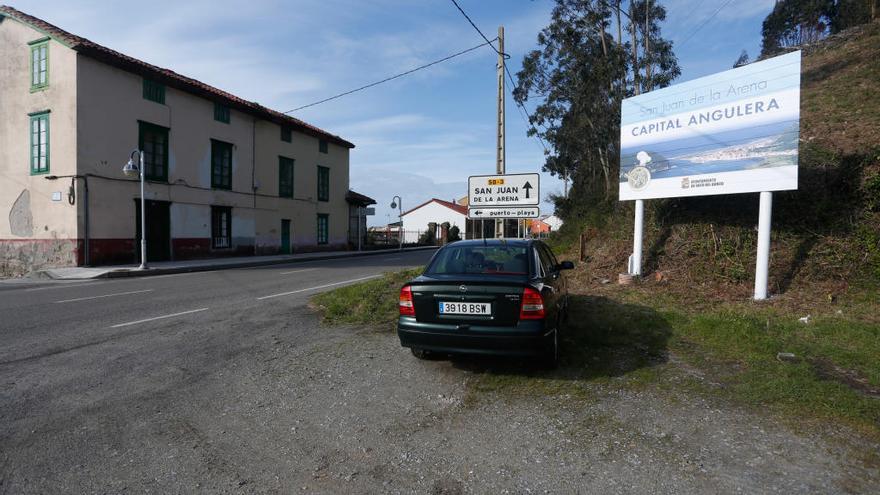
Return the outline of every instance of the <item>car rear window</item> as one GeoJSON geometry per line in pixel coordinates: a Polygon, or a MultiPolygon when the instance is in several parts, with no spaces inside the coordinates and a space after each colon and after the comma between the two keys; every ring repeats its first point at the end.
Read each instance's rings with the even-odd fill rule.
{"type": "Polygon", "coordinates": [[[433,275],[456,274],[470,274],[523,275],[528,273],[528,261],[527,246],[448,246],[439,252],[437,256],[428,268],[426,274],[433,275]]]}

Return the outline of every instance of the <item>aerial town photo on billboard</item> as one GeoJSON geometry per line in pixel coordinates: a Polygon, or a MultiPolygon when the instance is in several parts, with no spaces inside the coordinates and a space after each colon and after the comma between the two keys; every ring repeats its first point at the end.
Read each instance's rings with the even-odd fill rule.
{"type": "Polygon", "coordinates": [[[616,494],[879,493],[880,467],[880,0],[645,0],[213,1],[10,0],[0,6],[0,493],[616,494]]]}

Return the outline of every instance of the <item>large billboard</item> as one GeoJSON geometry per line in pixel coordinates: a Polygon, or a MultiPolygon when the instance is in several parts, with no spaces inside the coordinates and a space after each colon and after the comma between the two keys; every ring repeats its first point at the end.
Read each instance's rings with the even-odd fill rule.
{"type": "Polygon", "coordinates": [[[626,200],[770,191],[797,189],[801,53],[798,51],[623,100],[621,118],[621,151],[619,199],[626,200]]]}

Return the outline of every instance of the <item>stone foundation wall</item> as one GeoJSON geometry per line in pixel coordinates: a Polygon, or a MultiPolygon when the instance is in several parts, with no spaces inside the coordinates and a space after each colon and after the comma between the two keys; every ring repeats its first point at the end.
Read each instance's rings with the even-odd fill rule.
{"type": "Polygon", "coordinates": [[[78,241],[67,239],[52,239],[44,240],[30,239],[24,240],[0,239],[0,277],[12,277],[25,275],[31,272],[56,267],[76,266],[79,250],[78,241]]]}

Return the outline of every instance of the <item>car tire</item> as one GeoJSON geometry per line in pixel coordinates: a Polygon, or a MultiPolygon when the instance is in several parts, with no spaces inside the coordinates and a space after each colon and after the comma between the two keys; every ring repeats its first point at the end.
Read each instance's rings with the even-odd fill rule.
{"type": "Polygon", "coordinates": [[[428,360],[432,358],[432,353],[423,349],[411,348],[412,355],[421,360],[428,360]]]}

